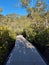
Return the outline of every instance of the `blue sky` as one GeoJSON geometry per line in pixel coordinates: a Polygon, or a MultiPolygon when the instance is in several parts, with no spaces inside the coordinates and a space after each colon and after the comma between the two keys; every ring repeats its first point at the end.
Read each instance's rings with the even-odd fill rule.
{"type": "MultiPolygon", "coordinates": [[[[3,8],[3,10],[2,14],[4,15],[16,13],[22,15],[26,15],[27,13],[26,9],[22,8],[21,8],[19,5],[17,9],[15,6],[19,4],[19,0],[0,0],[0,8],[3,8]]],[[[35,5],[35,0],[33,0],[33,3],[30,4],[35,5]]],[[[49,0],[45,0],[47,4],[49,4],[49,0]]]]}

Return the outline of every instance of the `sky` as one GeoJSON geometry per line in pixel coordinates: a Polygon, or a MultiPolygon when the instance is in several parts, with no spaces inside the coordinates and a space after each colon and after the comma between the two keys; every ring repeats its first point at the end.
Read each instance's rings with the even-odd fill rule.
{"type": "MultiPolygon", "coordinates": [[[[25,8],[22,8],[19,4],[19,0],[0,0],[0,8],[4,9],[3,10],[2,14],[4,15],[11,14],[15,14],[15,13],[23,16],[24,15],[28,14],[25,8]],[[17,6],[18,4],[18,8],[17,6]]],[[[34,2],[30,4],[34,6],[35,4],[35,0],[31,1],[34,2]]],[[[49,4],[49,0],[45,0],[46,3],[49,4]]]]}

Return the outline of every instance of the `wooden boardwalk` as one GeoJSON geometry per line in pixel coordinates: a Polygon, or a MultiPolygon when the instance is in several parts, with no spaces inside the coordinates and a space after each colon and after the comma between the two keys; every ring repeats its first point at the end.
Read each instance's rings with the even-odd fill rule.
{"type": "Polygon", "coordinates": [[[6,64],[7,65],[46,65],[46,64],[40,55],[35,47],[29,42],[21,35],[17,36],[14,49],[12,51],[6,64]]]}

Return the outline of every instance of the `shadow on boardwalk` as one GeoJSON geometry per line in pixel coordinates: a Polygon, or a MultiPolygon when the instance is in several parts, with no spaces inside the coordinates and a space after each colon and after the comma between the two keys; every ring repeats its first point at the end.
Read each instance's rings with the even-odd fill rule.
{"type": "Polygon", "coordinates": [[[46,64],[39,54],[35,47],[29,42],[21,35],[17,36],[14,49],[12,51],[7,61],[6,65],[46,65],[46,64]]]}

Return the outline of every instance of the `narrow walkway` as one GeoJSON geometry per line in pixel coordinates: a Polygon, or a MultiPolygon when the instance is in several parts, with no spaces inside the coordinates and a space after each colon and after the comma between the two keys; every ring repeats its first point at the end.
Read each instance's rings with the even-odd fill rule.
{"type": "Polygon", "coordinates": [[[12,51],[6,64],[7,65],[46,65],[46,64],[39,54],[35,47],[30,43],[21,35],[17,36],[14,49],[12,51]]]}

